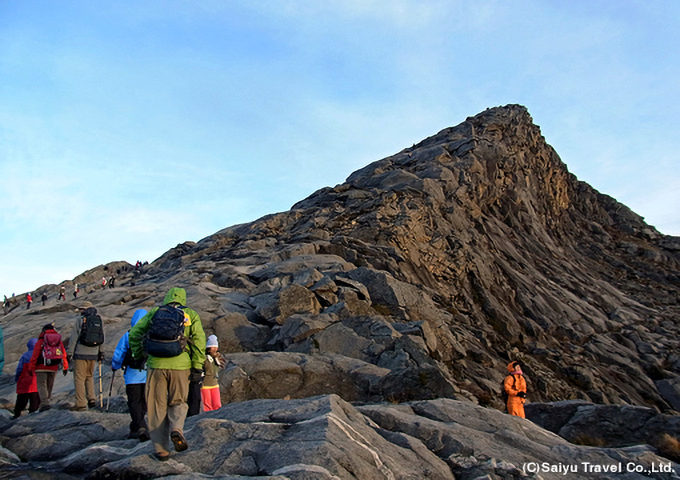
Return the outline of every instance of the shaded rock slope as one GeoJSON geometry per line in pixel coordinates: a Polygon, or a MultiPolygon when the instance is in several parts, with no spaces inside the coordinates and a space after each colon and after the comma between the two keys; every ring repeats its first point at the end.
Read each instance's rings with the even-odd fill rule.
{"type": "MultiPolygon", "coordinates": [[[[333,401],[352,402],[361,414],[386,428],[369,413],[371,403],[430,402],[440,398],[502,409],[499,387],[510,359],[523,362],[533,403],[578,400],[588,404],[645,406],[672,419],[680,408],[680,238],[663,235],[630,209],[575,178],[548,144],[524,107],[514,105],[489,109],[392,156],[373,163],[349,176],[345,183],[320,190],[283,212],[222,230],[200,241],[183,243],[139,270],[121,261],[98,267],[62,284],[68,288],[78,282],[82,290],[79,299],[55,302],[59,285],[46,285],[36,290],[51,296],[45,306],[17,307],[3,317],[7,371],[12,372],[27,340],[49,320],[67,335],[79,303],[87,299],[97,306],[106,324],[108,359],[136,308],[152,308],[172,286],[186,287],[190,305],[200,313],[207,334],[217,334],[229,364],[220,377],[223,404],[262,399],[297,399],[334,394],[333,401]],[[102,290],[98,281],[116,271],[116,288],[102,290]]],[[[71,377],[57,379],[56,404],[67,408],[72,392],[71,377]]],[[[0,395],[11,403],[14,394],[10,378],[0,379],[0,395]]],[[[121,380],[114,382],[114,395],[125,392],[121,380]]],[[[405,439],[387,435],[389,441],[403,447],[405,439]]],[[[104,385],[111,381],[105,367],[104,385]]],[[[439,450],[428,447],[441,461],[439,450]]]]}

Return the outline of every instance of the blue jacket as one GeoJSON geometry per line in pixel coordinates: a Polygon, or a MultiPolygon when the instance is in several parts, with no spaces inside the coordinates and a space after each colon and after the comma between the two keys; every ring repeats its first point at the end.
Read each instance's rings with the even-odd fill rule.
{"type": "MultiPolygon", "coordinates": [[[[130,349],[129,340],[129,332],[127,331],[119,341],[113,355],[111,364],[113,370],[117,370],[121,368],[126,352],[130,349]]],[[[125,384],[139,384],[146,383],[146,370],[139,370],[126,367],[124,375],[125,384]]],[[[131,327],[134,327],[139,320],[147,314],[147,311],[143,309],[137,309],[133,315],[131,322],[131,327]]]]}
{"type": "Polygon", "coordinates": [[[36,338],[31,338],[27,344],[27,351],[23,353],[23,354],[20,358],[15,374],[15,383],[19,383],[19,378],[23,370],[24,365],[29,363],[31,359],[35,345],[39,339],[36,338]]]}

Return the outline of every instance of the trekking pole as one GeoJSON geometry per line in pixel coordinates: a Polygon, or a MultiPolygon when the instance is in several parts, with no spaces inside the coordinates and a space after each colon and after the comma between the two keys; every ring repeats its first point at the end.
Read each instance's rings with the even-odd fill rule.
{"type": "Polygon", "coordinates": [[[114,370],[113,370],[111,383],[107,400],[107,404],[106,411],[108,412],[110,404],[110,398],[112,394],[112,390],[114,383],[116,371],[114,370]]]}
{"type": "Polygon", "coordinates": [[[103,408],[103,403],[102,374],[102,364],[100,359],[99,364],[99,377],[100,403],[100,407],[103,408]]]}

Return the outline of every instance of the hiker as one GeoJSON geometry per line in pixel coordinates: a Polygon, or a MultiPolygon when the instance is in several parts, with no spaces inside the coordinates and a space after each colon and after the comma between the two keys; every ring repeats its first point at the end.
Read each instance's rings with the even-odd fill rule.
{"type": "Polygon", "coordinates": [[[30,309],[30,307],[32,303],[32,297],[30,293],[27,293],[26,295],[27,309],[30,309]]]}
{"type": "Polygon", "coordinates": [[[42,305],[45,306],[46,302],[48,299],[47,293],[43,292],[41,297],[42,305]]]}
{"type": "Polygon", "coordinates": [[[218,372],[219,368],[224,368],[225,363],[221,355],[218,350],[218,338],[214,335],[210,335],[207,340],[206,349],[206,360],[204,364],[204,370],[205,374],[201,390],[201,394],[203,401],[204,412],[218,409],[222,407],[218,379],[218,372]]]}
{"type": "Polygon", "coordinates": [[[186,291],[182,288],[170,288],[163,301],[163,306],[154,308],[137,323],[129,332],[129,339],[133,360],[141,359],[146,352],[147,356],[147,383],[146,394],[149,432],[155,448],[155,455],[158,460],[165,461],[169,458],[169,439],[173,443],[175,451],[180,452],[189,448],[183,432],[188,407],[187,400],[190,377],[201,376],[205,357],[206,338],[198,313],[186,306],[186,291]]]}
{"type": "Polygon", "coordinates": [[[20,417],[22,412],[28,404],[30,413],[37,411],[40,406],[40,397],[38,390],[36,376],[29,374],[29,365],[35,346],[38,341],[38,338],[31,338],[27,344],[27,351],[23,353],[17,366],[15,374],[16,392],[17,396],[13,416],[15,419],[20,417]]]}
{"type": "MultiPolygon", "coordinates": [[[[144,370],[143,359],[136,362],[133,361],[129,343],[129,331],[122,336],[117,345],[112,358],[111,367],[113,372],[122,368],[124,371],[124,377],[126,388],[127,402],[131,418],[129,439],[137,438],[143,442],[150,440],[147,424],[144,418],[147,410],[145,395],[146,379],[146,371],[144,370]]],[[[143,309],[139,309],[135,311],[131,320],[131,327],[134,327],[142,317],[148,313],[143,309]]]]}
{"type": "Polygon", "coordinates": [[[4,337],[2,328],[0,326],[0,374],[1,376],[4,366],[4,359],[5,361],[4,354],[4,337]]]}
{"type": "Polygon", "coordinates": [[[83,411],[96,406],[96,399],[93,374],[94,376],[95,362],[103,360],[102,345],[105,341],[102,320],[90,302],[85,302],[80,308],[80,314],[73,324],[68,351],[68,358],[73,360],[74,369],[75,401],[74,411],[83,411]]]}
{"type": "Polygon", "coordinates": [[[105,277],[102,277],[102,289],[105,289],[106,287],[107,281],[105,277]]]}
{"type": "Polygon", "coordinates": [[[61,286],[60,289],[60,293],[58,299],[59,300],[64,300],[65,302],[65,286],[61,286]]]}
{"type": "Polygon", "coordinates": [[[55,377],[60,366],[62,367],[64,376],[68,371],[68,360],[61,336],[54,328],[54,324],[50,323],[43,326],[42,331],[34,348],[29,364],[29,375],[35,375],[41,405],[39,409],[40,412],[50,409],[52,392],[55,377]]]}
{"type": "Polygon", "coordinates": [[[509,372],[504,381],[504,389],[508,396],[507,403],[507,410],[509,414],[525,418],[524,406],[527,388],[525,378],[524,378],[520,363],[515,361],[510,363],[507,367],[507,371],[509,372]]]}
{"type": "Polygon", "coordinates": [[[109,280],[109,287],[110,289],[114,288],[115,284],[115,277],[113,276],[111,276],[109,280]]]}

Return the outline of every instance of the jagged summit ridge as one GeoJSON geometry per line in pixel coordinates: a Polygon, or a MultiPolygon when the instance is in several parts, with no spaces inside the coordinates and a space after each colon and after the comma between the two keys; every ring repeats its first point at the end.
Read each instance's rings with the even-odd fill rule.
{"type": "MultiPolygon", "coordinates": [[[[267,263],[304,255],[333,257],[335,268],[387,272],[390,277],[416,289],[418,301],[390,298],[380,308],[390,319],[415,320],[431,323],[439,344],[433,359],[443,363],[462,382],[472,382],[485,392],[491,390],[485,381],[512,354],[536,360],[536,375],[549,379],[540,388],[543,398],[566,398],[575,394],[599,401],[667,405],[653,383],[677,375],[678,361],[668,343],[660,344],[654,361],[646,360],[621,337],[639,339],[639,324],[677,327],[673,314],[677,304],[679,239],[662,235],[623,205],[575,178],[547,143],[524,107],[512,105],[488,110],[396,154],[373,163],[349,176],[345,183],[317,191],[288,211],[224,230],[183,251],[182,259],[197,258],[226,262],[228,274],[219,275],[230,286],[235,274],[240,285],[254,280],[251,270],[232,270],[234,263],[267,263]],[[616,354],[631,361],[622,368],[635,379],[635,385],[617,383],[609,355],[623,346],[616,354]],[[568,372],[592,364],[586,383],[588,392],[573,389],[568,372]],[[465,374],[457,374],[458,364],[465,365],[465,374]]],[[[349,274],[364,282],[371,299],[385,297],[369,284],[376,276],[356,272],[349,274]]],[[[168,253],[168,267],[176,254],[168,253]]]]}

